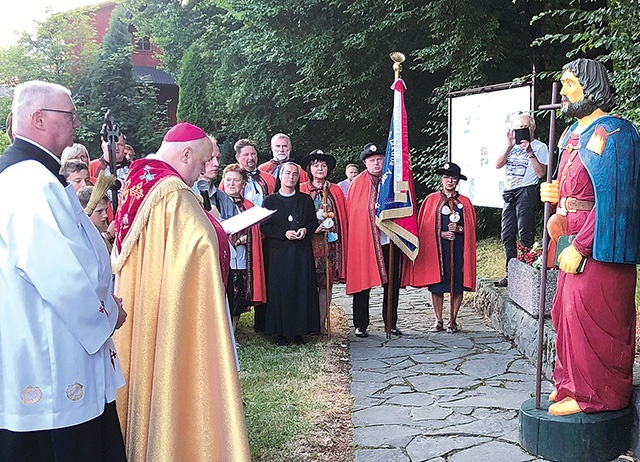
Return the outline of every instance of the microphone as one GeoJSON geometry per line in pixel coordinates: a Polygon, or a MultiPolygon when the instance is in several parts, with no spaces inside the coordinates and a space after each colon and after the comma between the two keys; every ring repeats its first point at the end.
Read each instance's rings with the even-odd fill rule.
{"type": "Polygon", "coordinates": [[[209,185],[207,181],[203,179],[201,179],[196,182],[196,186],[201,195],[203,199],[204,205],[205,210],[211,211],[212,207],[209,195],[209,185]]]}

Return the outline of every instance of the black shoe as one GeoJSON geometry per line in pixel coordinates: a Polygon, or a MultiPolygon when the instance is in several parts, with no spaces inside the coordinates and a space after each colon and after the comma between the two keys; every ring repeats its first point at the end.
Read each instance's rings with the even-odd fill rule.
{"type": "Polygon", "coordinates": [[[501,279],[498,281],[494,282],[494,286],[499,287],[507,287],[508,285],[508,280],[506,275],[505,277],[501,279]]]}
{"type": "Polygon", "coordinates": [[[298,345],[304,345],[305,343],[303,336],[295,336],[294,339],[295,344],[298,345]]]}
{"type": "Polygon", "coordinates": [[[401,331],[396,327],[392,327],[394,328],[391,328],[390,333],[397,336],[401,336],[403,335],[401,331]]]}
{"type": "Polygon", "coordinates": [[[355,335],[358,337],[364,338],[368,337],[368,332],[367,334],[366,330],[361,330],[360,328],[356,328],[355,331],[355,335]]]}
{"type": "Polygon", "coordinates": [[[278,335],[276,339],[276,344],[279,346],[286,346],[287,344],[287,340],[285,336],[278,335]]]}

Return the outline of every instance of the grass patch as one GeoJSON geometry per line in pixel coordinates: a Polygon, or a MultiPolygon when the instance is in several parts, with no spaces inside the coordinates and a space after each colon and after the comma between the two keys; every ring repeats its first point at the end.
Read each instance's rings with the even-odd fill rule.
{"type": "Polygon", "coordinates": [[[477,242],[477,277],[481,278],[496,279],[502,278],[505,274],[504,248],[500,239],[496,238],[486,238],[477,242]]]}
{"type": "MultiPolygon", "coordinates": [[[[324,337],[304,337],[310,341],[306,344],[277,347],[268,337],[253,332],[253,313],[242,314],[235,337],[242,345],[238,351],[241,368],[240,375],[252,461],[306,461],[317,460],[338,461],[347,460],[350,453],[351,433],[348,363],[343,361],[346,346],[340,334],[329,340],[324,337]],[[332,422],[324,422],[328,418],[332,422]]],[[[332,328],[334,314],[332,309],[332,328]]]]}

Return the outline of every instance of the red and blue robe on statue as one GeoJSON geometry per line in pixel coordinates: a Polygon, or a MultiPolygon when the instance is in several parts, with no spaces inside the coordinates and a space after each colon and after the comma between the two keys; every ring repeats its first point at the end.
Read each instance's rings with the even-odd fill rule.
{"type": "Polygon", "coordinates": [[[617,410],[627,407],[631,399],[635,337],[635,304],[636,264],[640,263],[640,139],[634,126],[618,117],[604,116],[596,120],[581,134],[573,134],[576,125],[567,130],[561,139],[562,155],[558,172],[560,204],[567,198],[596,203],[591,210],[568,211],[567,216],[568,235],[576,235],[572,244],[581,255],[588,257],[584,271],[578,274],[560,272],[553,304],[552,317],[556,333],[556,360],[554,376],[558,402],[567,397],[575,399],[581,410],[587,413],[617,410]]]}

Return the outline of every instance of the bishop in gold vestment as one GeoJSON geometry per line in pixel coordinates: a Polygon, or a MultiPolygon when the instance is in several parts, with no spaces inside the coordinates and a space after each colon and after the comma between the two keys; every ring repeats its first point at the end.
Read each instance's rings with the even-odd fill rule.
{"type": "Polygon", "coordinates": [[[166,136],[154,159],[142,159],[133,163],[122,193],[122,204],[116,215],[116,239],[112,260],[116,277],[116,293],[124,298],[129,317],[125,327],[115,336],[127,385],[119,390],[117,401],[129,461],[250,461],[240,388],[227,309],[221,267],[228,268],[228,242],[219,225],[203,209],[188,185],[194,182],[212,151],[211,143],[202,130],[189,124],[178,124],[166,136]]]}

